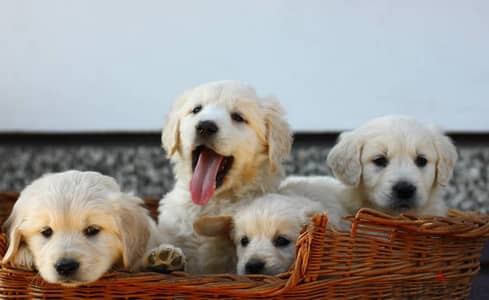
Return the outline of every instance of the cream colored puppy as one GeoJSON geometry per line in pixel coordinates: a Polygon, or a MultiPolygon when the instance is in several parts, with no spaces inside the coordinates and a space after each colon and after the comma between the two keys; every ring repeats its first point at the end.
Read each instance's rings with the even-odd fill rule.
{"type": "Polygon", "coordinates": [[[319,202],[300,197],[292,197],[276,194],[268,194],[257,199],[248,206],[239,211],[233,216],[206,216],[199,219],[194,225],[196,232],[203,235],[231,239],[236,246],[236,273],[241,274],[266,274],[271,275],[288,271],[295,258],[295,245],[301,230],[310,220],[313,214],[324,212],[323,208],[319,202]]]}
{"type": "MultiPolygon", "coordinates": [[[[229,273],[234,250],[230,243],[195,235],[192,224],[202,215],[211,215],[232,214],[255,198],[266,193],[276,191],[282,176],[281,162],[289,155],[291,144],[291,134],[282,109],[276,101],[259,97],[253,88],[246,84],[236,81],[222,81],[204,84],[184,93],[175,103],[162,133],[162,144],[174,166],[176,181],[174,188],[160,201],[159,216],[159,227],[165,236],[173,237],[170,243],[182,249],[187,257],[187,271],[194,273],[229,273]]],[[[153,265],[157,266],[165,263],[157,260],[153,265]]]]}
{"type": "Polygon", "coordinates": [[[394,214],[404,212],[420,215],[445,215],[447,210],[446,206],[440,195],[441,188],[447,185],[452,175],[457,156],[456,150],[450,139],[438,130],[424,125],[412,118],[404,116],[386,116],[372,120],[352,131],[342,133],[337,143],[328,154],[327,162],[334,174],[343,184],[338,184],[328,179],[323,188],[334,191],[349,213],[354,214],[360,207],[368,207],[394,214]]]}
{"type": "Polygon", "coordinates": [[[110,177],[94,172],[67,171],[60,173],[48,174],[36,180],[24,189],[14,206],[13,211],[4,225],[9,237],[9,247],[1,263],[9,263],[16,267],[29,270],[37,270],[46,281],[67,286],[74,286],[95,281],[111,268],[118,267],[130,270],[139,270],[143,265],[142,258],[146,256],[147,250],[159,245],[158,232],[155,223],[150,219],[141,199],[122,193],[117,183],[110,177]]]}

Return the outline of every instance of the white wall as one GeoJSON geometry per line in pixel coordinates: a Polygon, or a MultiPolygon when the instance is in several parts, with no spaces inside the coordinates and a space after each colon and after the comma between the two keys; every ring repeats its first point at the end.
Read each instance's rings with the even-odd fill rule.
{"type": "Polygon", "coordinates": [[[183,90],[196,84],[217,79],[243,79],[255,85],[260,93],[276,95],[286,106],[293,129],[301,131],[332,131],[353,127],[371,117],[386,113],[412,114],[423,120],[431,120],[452,131],[489,131],[489,1],[484,0],[328,1],[268,1],[257,0],[235,1],[147,1],[91,0],[87,1],[49,0],[0,0],[0,131],[125,131],[158,130],[174,98],[183,90]]]}

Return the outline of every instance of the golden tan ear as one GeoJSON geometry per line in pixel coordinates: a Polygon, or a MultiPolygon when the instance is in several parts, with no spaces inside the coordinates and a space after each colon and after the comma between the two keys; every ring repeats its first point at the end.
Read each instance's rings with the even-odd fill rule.
{"type": "Polygon", "coordinates": [[[168,115],[162,132],[162,145],[166,152],[168,158],[171,158],[176,152],[181,150],[180,126],[180,116],[179,111],[186,99],[186,94],[184,94],[176,101],[171,111],[168,115]]]}
{"type": "Polygon", "coordinates": [[[9,246],[2,260],[2,264],[6,264],[9,263],[15,267],[30,270],[34,270],[35,268],[34,258],[31,252],[26,245],[23,240],[22,234],[20,228],[20,220],[16,217],[16,213],[14,211],[9,217],[2,227],[2,231],[6,232],[8,236],[9,242],[9,246]]]}
{"type": "Polygon", "coordinates": [[[453,143],[449,137],[443,134],[441,130],[432,126],[431,129],[434,134],[434,143],[437,153],[438,158],[436,166],[437,168],[437,183],[442,186],[448,185],[449,181],[452,177],[455,164],[458,158],[458,155],[455,147],[453,143]]]}
{"type": "Polygon", "coordinates": [[[348,185],[355,186],[359,184],[362,172],[361,157],[361,153],[363,145],[363,141],[352,131],[348,132],[344,132],[340,134],[338,141],[328,154],[327,160],[327,164],[337,178],[344,183],[348,185]]]}
{"type": "Polygon", "coordinates": [[[283,161],[290,153],[292,145],[292,133],[288,123],[285,119],[285,113],[281,105],[275,99],[269,99],[264,103],[265,113],[266,137],[267,141],[269,161],[271,170],[274,171],[278,169],[283,161]]]}
{"type": "Polygon", "coordinates": [[[145,254],[146,254],[147,246],[150,236],[150,219],[146,209],[142,207],[143,201],[137,197],[121,193],[114,202],[115,212],[115,220],[119,233],[122,245],[123,264],[125,268],[132,270],[139,267],[145,254]]]}
{"type": "Polygon", "coordinates": [[[224,236],[229,236],[232,229],[233,220],[231,216],[203,216],[194,222],[193,226],[196,233],[203,236],[213,237],[224,236]]]}

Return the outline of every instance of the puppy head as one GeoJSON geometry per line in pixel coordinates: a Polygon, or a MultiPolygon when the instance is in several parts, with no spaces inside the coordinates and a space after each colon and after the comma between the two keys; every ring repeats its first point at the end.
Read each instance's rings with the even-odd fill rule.
{"type": "Polygon", "coordinates": [[[310,219],[313,214],[321,211],[320,204],[307,199],[298,197],[289,197],[273,194],[269,194],[254,201],[250,206],[239,212],[234,217],[226,216],[203,217],[194,224],[195,231],[199,234],[207,236],[218,236],[232,238],[237,248],[237,274],[267,274],[272,275],[287,271],[295,258],[295,244],[302,228],[310,219]]]}
{"type": "Polygon", "coordinates": [[[149,234],[145,211],[140,207],[141,199],[122,194],[118,185],[112,178],[93,172],[68,171],[67,172],[45,175],[24,189],[14,207],[12,213],[7,222],[10,244],[2,263],[10,263],[20,268],[37,269],[46,281],[67,286],[74,286],[94,281],[99,278],[114,265],[120,262],[129,267],[143,254],[149,234]]]}
{"type": "Polygon", "coordinates": [[[236,195],[242,187],[256,180],[258,176],[268,171],[276,177],[281,163],[289,153],[292,141],[289,126],[283,117],[284,113],[278,102],[270,99],[262,99],[257,96],[255,90],[248,85],[237,81],[221,81],[201,85],[183,94],[176,102],[168,118],[162,134],[162,144],[168,155],[176,165],[176,174],[179,181],[189,185],[194,203],[201,205],[206,204],[214,194],[219,194],[231,191],[236,195]],[[269,170],[262,170],[262,165],[267,165],[269,170]]]}
{"type": "Polygon", "coordinates": [[[394,213],[409,211],[424,207],[430,200],[440,185],[446,185],[450,179],[457,156],[455,148],[448,137],[437,131],[421,124],[412,118],[400,116],[389,116],[375,119],[353,131],[342,134],[328,156],[327,163],[337,178],[349,185],[355,186],[375,208],[394,213]]]}

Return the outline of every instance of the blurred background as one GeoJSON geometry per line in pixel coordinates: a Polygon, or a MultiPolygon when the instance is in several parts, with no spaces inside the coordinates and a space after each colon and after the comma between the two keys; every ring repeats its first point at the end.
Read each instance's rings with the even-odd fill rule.
{"type": "Polygon", "coordinates": [[[259,93],[278,96],[288,110],[289,119],[294,130],[301,132],[334,132],[354,127],[370,118],[387,113],[411,114],[422,120],[435,122],[451,132],[489,132],[489,122],[483,112],[489,111],[489,2],[483,0],[461,1],[320,1],[136,1],[29,1],[2,1],[0,12],[0,95],[2,106],[0,130],[38,132],[158,131],[173,99],[184,90],[204,82],[223,79],[238,79],[247,81],[256,87],[259,93]]]}
{"type": "MultiPolygon", "coordinates": [[[[413,115],[422,121],[436,123],[448,132],[457,145],[460,157],[453,179],[445,194],[445,199],[450,207],[489,212],[489,4],[486,0],[336,1],[223,1],[128,1],[0,0],[0,191],[18,191],[42,173],[70,169],[97,170],[117,178],[124,188],[143,196],[160,197],[173,186],[171,168],[160,145],[160,132],[164,118],[175,98],[185,90],[203,82],[225,79],[244,80],[255,86],[259,94],[276,96],[287,110],[288,118],[296,134],[293,152],[285,167],[289,174],[329,174],[325,159],[339,132],[356,127],[372,117],[394,113],[413,115]]],[[[472,299],[489,297],[488,254],[483,259],[483,273],[476,279],[472,299]]]]}

